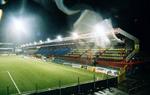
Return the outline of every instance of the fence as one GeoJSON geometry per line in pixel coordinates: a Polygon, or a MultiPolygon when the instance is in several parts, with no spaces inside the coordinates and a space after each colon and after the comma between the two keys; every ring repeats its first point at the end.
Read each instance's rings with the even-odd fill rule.
{"type": "Polygon", "coordinates": [[[27,94],[30,95],[78,95],[82,94],[82,95],[84,94],[85,95],[89,93],[93,93],[93,92],[101,90],[107,88],[112,87],[116,87],[118,82],[117,77],[113,78],[104,80],[95,81],[95,80],[92,82],[81,84],[80,85],[80,81],[78,78],[77,84],[73,86],[65,87],[61,87],[61,81],[59,81],[59,83],[58,88],[52,90],[42,91],[36,91],[33,93],[27,94]]]}

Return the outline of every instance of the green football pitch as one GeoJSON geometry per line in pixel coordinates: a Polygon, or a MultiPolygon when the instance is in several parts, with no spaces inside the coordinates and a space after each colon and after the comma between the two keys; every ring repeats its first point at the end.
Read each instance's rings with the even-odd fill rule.
{"type": "MultiPolygon", "coordinates": [[[[29,92],[33,92],[37,90],[45,90],[58,88],[60,83],[62,87],[65,86],[77,85],[78,81],[79,78],[81,84],[86,82],[93,81],[93,79],[94,73],[86,70],[84,69],[73,68],[68,66],[56,64],[51,62],[45,62],[38,60],[30,58],[24,58],[20,56],[0,56],[0,95],[15,94],[17,94],[29,92]]],[[[107,75],[102,74],[98,73],[100,74],[95,74],[96,78],[97,79],[101,80],[106,79],[107,75]]]]}

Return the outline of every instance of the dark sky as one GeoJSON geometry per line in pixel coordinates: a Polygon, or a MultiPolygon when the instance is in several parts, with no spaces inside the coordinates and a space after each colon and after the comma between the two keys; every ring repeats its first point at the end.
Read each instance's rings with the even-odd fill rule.
{"type": "MultiPolygon", "coordinates": [[[[64,0],[65,5],[70,8],[74,9],[81,8],[81,9],[88,8],[92,9],[97,12],[98,12],[105,18],[111,18],[114,27],[120,27],[124,30],[135,36],[140,39],[141,49],[144,51],[150,51],[149,38],[150,31],[149,28],[149,10],[150,3],[146,0],[64,0]]],[[[9,0],[9,2],[5,5],[0,7],[4,9],[4,14],[1,22],[0,23],[0,41],[7,42],[12,41],[8,39],[10,37],[5,37],[4,34],[6,35],[6,31],[8,27],[7,22],[9,21],[10,13],[16,16],[22,15],[27,16],[36,16],[37,20],[38,21],[32,22],[31,22],[33,26],[32,26],[34,30],[32,30],[34,37],[31,38],[33,39],[25,39],[24,42],[35,41],[37,41],[41,39],[44,40],[49,37],[53,39],[54,38],[59,34],[65,36],[69,35],[69,31],[72,29],[72,25],[75,20],[77,19],[80,14],[73,15],[69,15],[69,16],[60,11],[57,7],[55,3],[51,0],[49,4],[45,5],[47,7],[44,7],[41,5],[32,1],[33,0],[26,0],[24,11],[21,14],[20,11],[23,0],[9,0]]],[[[9,36],[9,32],[7,31],[7,32],[9,36]]]]}

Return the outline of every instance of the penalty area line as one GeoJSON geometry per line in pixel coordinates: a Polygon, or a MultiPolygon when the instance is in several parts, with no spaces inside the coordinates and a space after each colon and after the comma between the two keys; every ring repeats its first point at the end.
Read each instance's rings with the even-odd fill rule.
{"type": "Polygon", "coordinates": [[[18,94],[22,94],[21,93],[19,89],[14,80],[9,71],[7,71],[8,74],[10,78],[18,92],[18,94]]]}

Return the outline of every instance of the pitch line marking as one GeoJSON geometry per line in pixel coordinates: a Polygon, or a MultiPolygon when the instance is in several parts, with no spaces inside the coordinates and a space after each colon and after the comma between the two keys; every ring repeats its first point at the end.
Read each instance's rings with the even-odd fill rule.
{"type": "Polygon", "coordinates": [[[22,95],[21,94],[21,93],[19,89],[14,80],[9,71],[7,71],[8,74],[11,80],[16,88],[18,92],[18,94],[22,95]]]}

